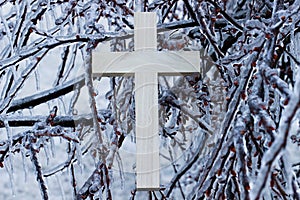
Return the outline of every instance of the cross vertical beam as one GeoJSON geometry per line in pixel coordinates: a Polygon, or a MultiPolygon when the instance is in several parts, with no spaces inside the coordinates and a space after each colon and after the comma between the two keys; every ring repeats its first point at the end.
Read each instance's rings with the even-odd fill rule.
{"type": "Polygon", "coordinates": [[[137,87],[135,89],[135,93],[136,113],[140,113],[136,117],[136,168],[137,178],[136,182],[138,190],[152,190],[159,189],[159,146],[158,123],[158,95],[157,72],[135,72],[135,83],[137,87]]]}
{"type": "Polygon", "coordinates": [[[136,12],[134,16],[134,47],[135,51],[142,50],[151,50],[156,51],[157,47],[157,38],[156,17],[156,13],[148,12],[149,13],[136,12]]]}
{"type": "MultiPolygon", "coordinates": [[[[135,92],[136,114],[136,168],[137,178],[136,182],[138,190],[150,190],[159,189],[159,147],[158,124],[159,126],[158,117],[158,81],[157,79],[158,75],[156,71],[146,71],[142,70],[142,71],[135,72],[135,92]]],[[[141,13],[137,12],[135,15],[134,43],[135,51],[144,51],[148,50],[152,51],[156,51],[157,47],[156,14],[154,13],[141,13]]],[[[149,69],[155,68],[155,66],[152,67],[150,62],[149,69]]]]}

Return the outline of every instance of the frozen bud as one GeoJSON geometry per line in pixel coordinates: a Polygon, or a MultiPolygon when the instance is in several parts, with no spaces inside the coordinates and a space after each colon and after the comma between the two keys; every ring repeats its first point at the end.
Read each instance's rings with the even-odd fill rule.
{"type": "Polygon", "coordinates": [[[8,22],[8,27],[10,31],[13,31],[14,27],[14,25],[11,21],[9,24],[8,22]]]}
{"type": "Polygon", "coordinates": [[[97,96],[98,94],[98,90],[94,90],[93,95],[93,96],[97,96]]]}
{"type": "Polygon", "coordinates": [[[64,20],[61,18],[59,18],[55,20],[55,24],[57,25],[61,25],[62,24],[64,20]]]}
{"type": "Polygon", "coordinates": [[[89,188],[89,192],[92,194],[95,194],[99,189],[97,185],[95,184],[94,184],[89,188]]]}
{"type": "Polygon", "coordinates": [[[72,112],[73,115],[78,115],[78,110],[77,109],[73,109],[72,112]]]}
{"type": "Polygon", "coordinates": [[[39,2],[39,6],[44,7],[45,5],[46,7],[48,3],[47,0],[42,0],[39,2]]]}
{"type": "Polygon", "coordinates": [[[0,29],[0,41],[6,34],[6,32],[5,31],[0,29]]]}
{"type": "Polygon", "coordinates": [[[286,106],[289,102],[289,98],[285,98],[287,99],[284,99],[282,103],[284,103],[282,104],[286,106]]]}
{"type": "Polygon", "coordinates": [[[266,39],[271,39],[272,37],[270,33],[266,33],[265,35],[266,39]]]}

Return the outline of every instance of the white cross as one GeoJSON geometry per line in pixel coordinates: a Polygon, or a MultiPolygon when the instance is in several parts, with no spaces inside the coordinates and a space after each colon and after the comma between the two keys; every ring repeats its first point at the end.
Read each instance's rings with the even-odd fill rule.
{"type": "Polygon", "coordinates": [[[97,52],[93,53],[92,62],[93,70],[93,74],[97,76],[114,76],[128,74],[133,74],[135,78],[136,138],[136,171],[137,175],[136,186],[137,190],[156,190],[160,188],[159,157],[159,144],[158,91],[158,74],[169,75],[180,75],[190,73],[200,72],[200,60],[199,52],[195,51],[177,52],[167,52],[157,51],[157,40],[156,13],[136,12],[134,18],[135,25],[134,32],[135,52],[108,52],[110,53],[97,52]]]}

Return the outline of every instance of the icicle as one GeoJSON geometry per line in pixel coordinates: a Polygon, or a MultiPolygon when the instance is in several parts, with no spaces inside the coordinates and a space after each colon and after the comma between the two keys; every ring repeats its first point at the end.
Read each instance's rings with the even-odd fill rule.
{"type": "MultiPolygon", "coordinates": [[[[123,165],[120,154],[119,155],[119,151],[118,153],[117,151],[116,158],[119,168],[119,172],[121,184],[121,189],[124,189],[125,182],[124,175],[124,170],[123,165]]],[[[109,170],[109,174],[110,180],[113,180],[113,177],[112,170],[109,170]]]]}
{"type": "Polygon", "coordinates": [[[13,155],[11,154],[12,144],[12,133],[8,123],[7,119],[2,119],[2,120],[6,129],[7,138],[9,142],[8,160],[8,165],[5,165],[7,171],[9,175],[12,192],[13,197],[15,195],[14,178],[14,174],[13,159],[13,155]]]}
{"type": "Polygon", "coordinates": [[[211,122],[211,118],[212,118],[210,113],[211,109],[209,105],[207,106],[205,106],[205,114],[206,112],[205,117],[205,121],[209,124],[213,123],[211,122]]]}
{"type": "Polygon", "coordinates": [[[64,102],[63,97],[59,97],[58,100],[58,102],[60,110],[58,111],[64,110],[61,112],[66,113],[66,109],[65,100],[64,102]]]}
{"type": "Polygon", "coordinates": [[[295,31],[294,33],[295,27],[295,23],[293,19],[293,24],[292,22],[291,27],[290,40],[294,42],[291,42],[290,45],[290,51],[294,56],[294,52],[296,52],[295,49],[296,51],[295,46],[295,41],[296,43],[295,38],[295,31]]]}
{"type": "Polygon", "coordinates": [[[24,174],[24,178],[25,182],[27,182],[28,174],[28,167],[26,161],[26,149],[23,147],[20,148],[21,151],[22,159],[24,174]]]}
{"type": "Polygon", "coordinates": [[[291,194],[293,193],[292,189],[293,185],[292,187],[293,174],[295,174],[290,172],[293,172],[291,161],[291,159],[292,155],[290,153],[288,149],[285,149],[282,157],[282,161],[284,164],[284,175],[286,178],[286,190],[285,190],[287,194],[291,194]]]}
{"type": "Polygon", "coordinates": [[[75,145],[76,151],[76,157],[78,162],[79,168],[80,166],[81,173],[83,173],[83,169],[82,154],[81,147],[79,143],[72,143],[75,145]]]}
{"type": "Polygon", "coordinates": [[[78,84],[76,85],[75,86],[73,90],[73,94],[70,101],[68,113],[70,115],[76,115],[78,114],[78,110],[74,108],[80,94],[80,88],[78,84]]]}
{"type": "MultiPolygon", "coordinates": [[[[109,184],[113,183],[114,182],[113,173],[113,169],[108,169],[108,176],[110,181],[109,184]]],[[[123,179],[121,181],[121,185],[124,185],[124,177],[120,179],[123,179]]],[[[124,187],[122,186],[121,186],[122,188],[124,187]]]]}
{"type": "Polygon", "coordinates": [[[50,155],[49,157],[50,153],[49,148],[47,142],[46,143],[43,139],[42,145],[43,143],[44,149],[43,147],[46,158],[46,164],[48,167],[50,160],[50,155]]]}
{"type": "Polygon", "coordinates": [[[40,89],[40,76],[38,70],[38,68],[36,68],[36,70],[34,71],[36,86],[36,90],[39,91],[40,89]]]}
{"type": "Polygon", "coordinates": [[[275,111],[275,122],[278,123],[279,123],[281,111],[280,100],[280,96],[278,92],[276,91],[275,90],[274,97],[275,95],[274,99],[275,99],[274,105],[276,110],[275,111]]]}
{"type": "Polygon", "coordinates": [[[33,116],[33,107],[31,105],[28,110],[29,110],[30,115],[33,116]]]}
{"type": "MultiPolygon", "coordinates": [[[[295,46],[295,51],[293,52],[299,52],[300,50],[300,35],[299,32],[296,36],[295,34],[295,40],[291,40],[291,41],[295,41],[296,42],[292,42],[295,46]]],[[[293,81],[296,82],[296,79],[297,71],[299,67],[300,66],[298,66],[295,64],[291,66],[292,68],[293,73],[294,71],[293,76],[293,81]]],[[[297,60],[298,62],[300,59],[299,53],[296,53],[295,57],[297,60]]]]}
{"type": "Polygon", "coordinates": [[[254,115],[256,116],[253,116],[254,120],[254,134],[259,134],[259,125],[260,117],[258,115],[254,115]]]}
{"type": "MultiPolygon", "coordinates": [[[[11,159],[8,160],[10,160],[9,163],[10,166],[6,165],[5,164],[5,168],[9,176],[11,189],[12,190],[12,194],[14,197],[16,193],[15,189],[14,176],[14,172],[12,166],[11,159]]],[[[10,155],[9,157],[11,157],[10,155]]]]}
{"type": "Polygon", "coordinates": [[[265,81],[264,79],[263,83],[264,91],[264,101],[267,105],[269,101],[269,95],[270,97],[269,91],[269,87],[270,87],[265,81]]]}
{"type": "Polygon", "coordinates": [[[61,199],[63,200],[67,199],[65,197],[65,193],[63,187],[63,185],[62,185],[60,177],[56,174],[55,173],[55,177],[60,189],[61,195],[61,199]]]}
{"type": "Polygon", "coordinates": [[[9,146],[11,147],[12,141],[12,133],[7,119],[0,116],[2,121],[4,122],[4,125],[6,130],[7,138],[10,144],[9,146]]]}
{"type": "Polygon", "coordinates": [[[53,157],[55,157],[56,153],[55,155],[55,142],[53,137],[51,137],[49,138],[50,142],[50,148],[52,156],[53,157]]]}

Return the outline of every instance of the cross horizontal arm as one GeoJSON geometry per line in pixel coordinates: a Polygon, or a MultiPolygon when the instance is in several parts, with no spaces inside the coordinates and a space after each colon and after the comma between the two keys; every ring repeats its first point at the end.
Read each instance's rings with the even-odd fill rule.
{"type": "Polygon", "coordinates": [[[93,67],[93,73],[97,76],[112,76],[128,74],[133,74],[136,72],[155,72],[168,75],[176,75],[180,74],[200,72],[200,57],[199,52],[195,51],[169,52],[142,51],[144,52],[113,52],[115,53],[107,52],[94,52],[93,55],[92,65],[93,67]]]}

